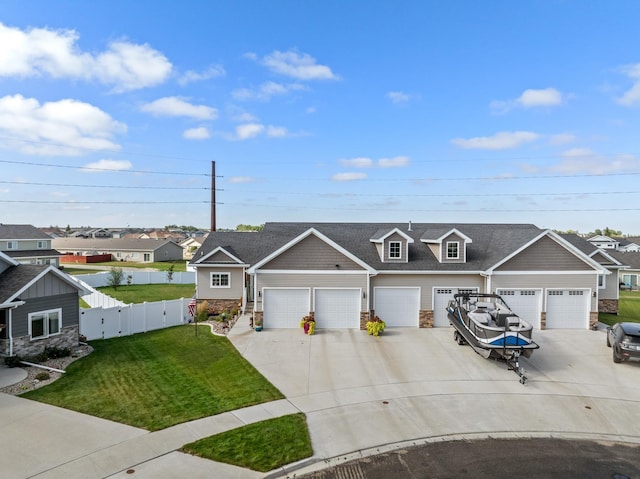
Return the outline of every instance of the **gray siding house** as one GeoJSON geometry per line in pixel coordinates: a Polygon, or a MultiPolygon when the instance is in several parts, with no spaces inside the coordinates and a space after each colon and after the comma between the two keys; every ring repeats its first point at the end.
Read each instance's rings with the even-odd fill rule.
{"type": "Polygon", "coordinates": [[[525,224],[335,223],[267,223],[261,232],[212,232],[190,262],[197,271],[197,302],[205,301],[219,310],[238,303],[252,308],[256,321],[262,320],[265,328],[297,328],[301,317],[312,314],[318,328],[345,328],[364,329],[367,320],[376,314],[391,327],[448,327],[446,305],[455,293],[467,291],[494,292],[503,295],[514,311],[539,329],[560,328],[590,328],[596,325],[601,279],[612,272],[570,242],[552,231],[525,224]]]}
{"type": "Polygon", "coordinates": [[[118,261],[137,262],[145,263],[152,262],[183,260],[183,247],[170,240],[114,238],[58,238],[53,240],[53,246],[63,254],[81,256],[111,254],[114,260],[118,261]]]}
{"type": "Polygon", "coordinates": [[[14,225],[0,224],[0,252],[1,252],[23,264],[50,264],[55,266],[59,265],[60,252],[52,248],[52,238],[41,230],[31,225],[14,225]]]}
{"type": "Polygon", "coordinates": [[[30,356],[40,353],[48,346],[66,347],[70,348],[78,344],[79,330],[79,296],[89,293],[81,285],[68,275],[52,265],[42,265],[22,264],[0,252],[0,356],[30,356]]]}

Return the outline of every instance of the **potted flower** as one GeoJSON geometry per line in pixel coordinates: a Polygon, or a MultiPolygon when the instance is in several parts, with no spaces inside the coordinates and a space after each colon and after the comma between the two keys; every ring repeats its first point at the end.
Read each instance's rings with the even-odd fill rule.
{"type": "Polygon", "coordinates": [[[303,328],[305,334],[310,335],[314,334],[316,325],[315,320],[312,316],[308,315],[304,317],[303,317],[301,321],[300,322],[300,327],[303,328]]]}
{"type": "Polygon", "coordinates": [[[255,318],[254,327],[255,331],[262,331],[263,327],[263,321],[261,317],[257,317],[255,318]]]}
{"type": "Polygon", "coordinates": [[[384,330],[386,326],[385,322],[377,316],[376,316],[369,320],[366,324],[366,328],[369,335],[379,336],[384,330]]]}

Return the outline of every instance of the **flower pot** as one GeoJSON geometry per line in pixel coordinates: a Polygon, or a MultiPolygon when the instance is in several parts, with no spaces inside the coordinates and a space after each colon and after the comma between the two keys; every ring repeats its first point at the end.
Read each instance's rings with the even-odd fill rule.
{"type": "Polygon", "coordinates": [[[262,331],[263,328],[262,325],[257,325],[259,326],[255,326],[255,331],[262,331]]]}

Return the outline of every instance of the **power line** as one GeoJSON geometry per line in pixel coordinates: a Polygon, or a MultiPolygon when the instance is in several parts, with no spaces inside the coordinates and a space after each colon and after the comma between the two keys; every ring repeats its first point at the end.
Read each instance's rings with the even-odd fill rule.
{"type": "Polygon", "coordinates": [[[179,187],[169,186],[165,187],[159,186],[136,186],[114,185],[99,185],[77,184],[46,183],[34,182],[12,181],[0,181],[0,184],[30,185],[41,186],[75,187],[86,188],[98,188],[121,189],[142,189],[165,190],[195,190],[200,189],[205,190],[209,190],[209,187],[179,187]]]}
{"type": "MultiPolygon", "coordinates": [[[[31,200],[0,200],[0,203],[36,204],[58,204],[67,205],[90,204],[125,204],[129,205],[150,204],[197,204],[204,203],[208,204],[209,200],[195,201],[146,201],[142,200],[128,201],[86,201],[82,200],[74,201],[53,201],[31,200]]],[[[221,205],[225,203],[217,203],[221,205]]]]}
{"type": "MultiPolygon", "coordinates": [[[[601,191],[595,192],[569,192],[543,193],[528,193],[524,192],[514,193],[494,193],[472,194],[461,193],[461,194],[438,193],[426,194],[400,194],[383,192],[370,194],[364,193],[319,193],[299,192],[276,191],[256,190],[251,189],[248,193],[253,193],[279,195],[300,195],[307,196],[311,194],[323,197],[332,196],[365,197],[405,197],[409,198],[418,197],[508,197],[531,196],[560,196],[583,195],[611,195],[611,191],[605,192],[601,191]]],[[[620,191],[615,194],[640,194],[640,191],[620,191]]],[[[233,193],[234,189],[224,190],[233,193]]],[[[238,192],[244,193],[243,190],[238,192]]]]}
{"type": "Polygon", "coordinates": [[[83,170],[100,171],[116,173],[141,173],[148,174],[169,175],[192,176],[201,176],[210,177],[210,174],[202,173],[169,172],[163,171],[140,170],[124,169],[120,169],[116,170],[107,168],[63,165],[50,164],[33,162],[24,162],[9,160],[0,160],[0,163],[6,163],[33,166],[42,166],[54,168],[62,168],[83,170]]]}

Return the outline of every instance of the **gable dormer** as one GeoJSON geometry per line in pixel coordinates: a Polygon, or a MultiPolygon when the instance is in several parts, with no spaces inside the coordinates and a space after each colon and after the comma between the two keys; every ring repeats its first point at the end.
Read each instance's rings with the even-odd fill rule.
{"type": "Polygon", "coordinates": [[[408,262],[409,246],[415,240],[397,228],[382,230],[377,231],[370,240],[375,245],[381,261],[387,263],[404,263],[408,262]]]}
{"type": "Polygon", "coordinates": [[[442,232],[427,232],[421,237],[421,241],[426,244],[440,263],[465,263],[467,255],[467,245],[473,242],[471,239],[455,228],[442,232]]]}

